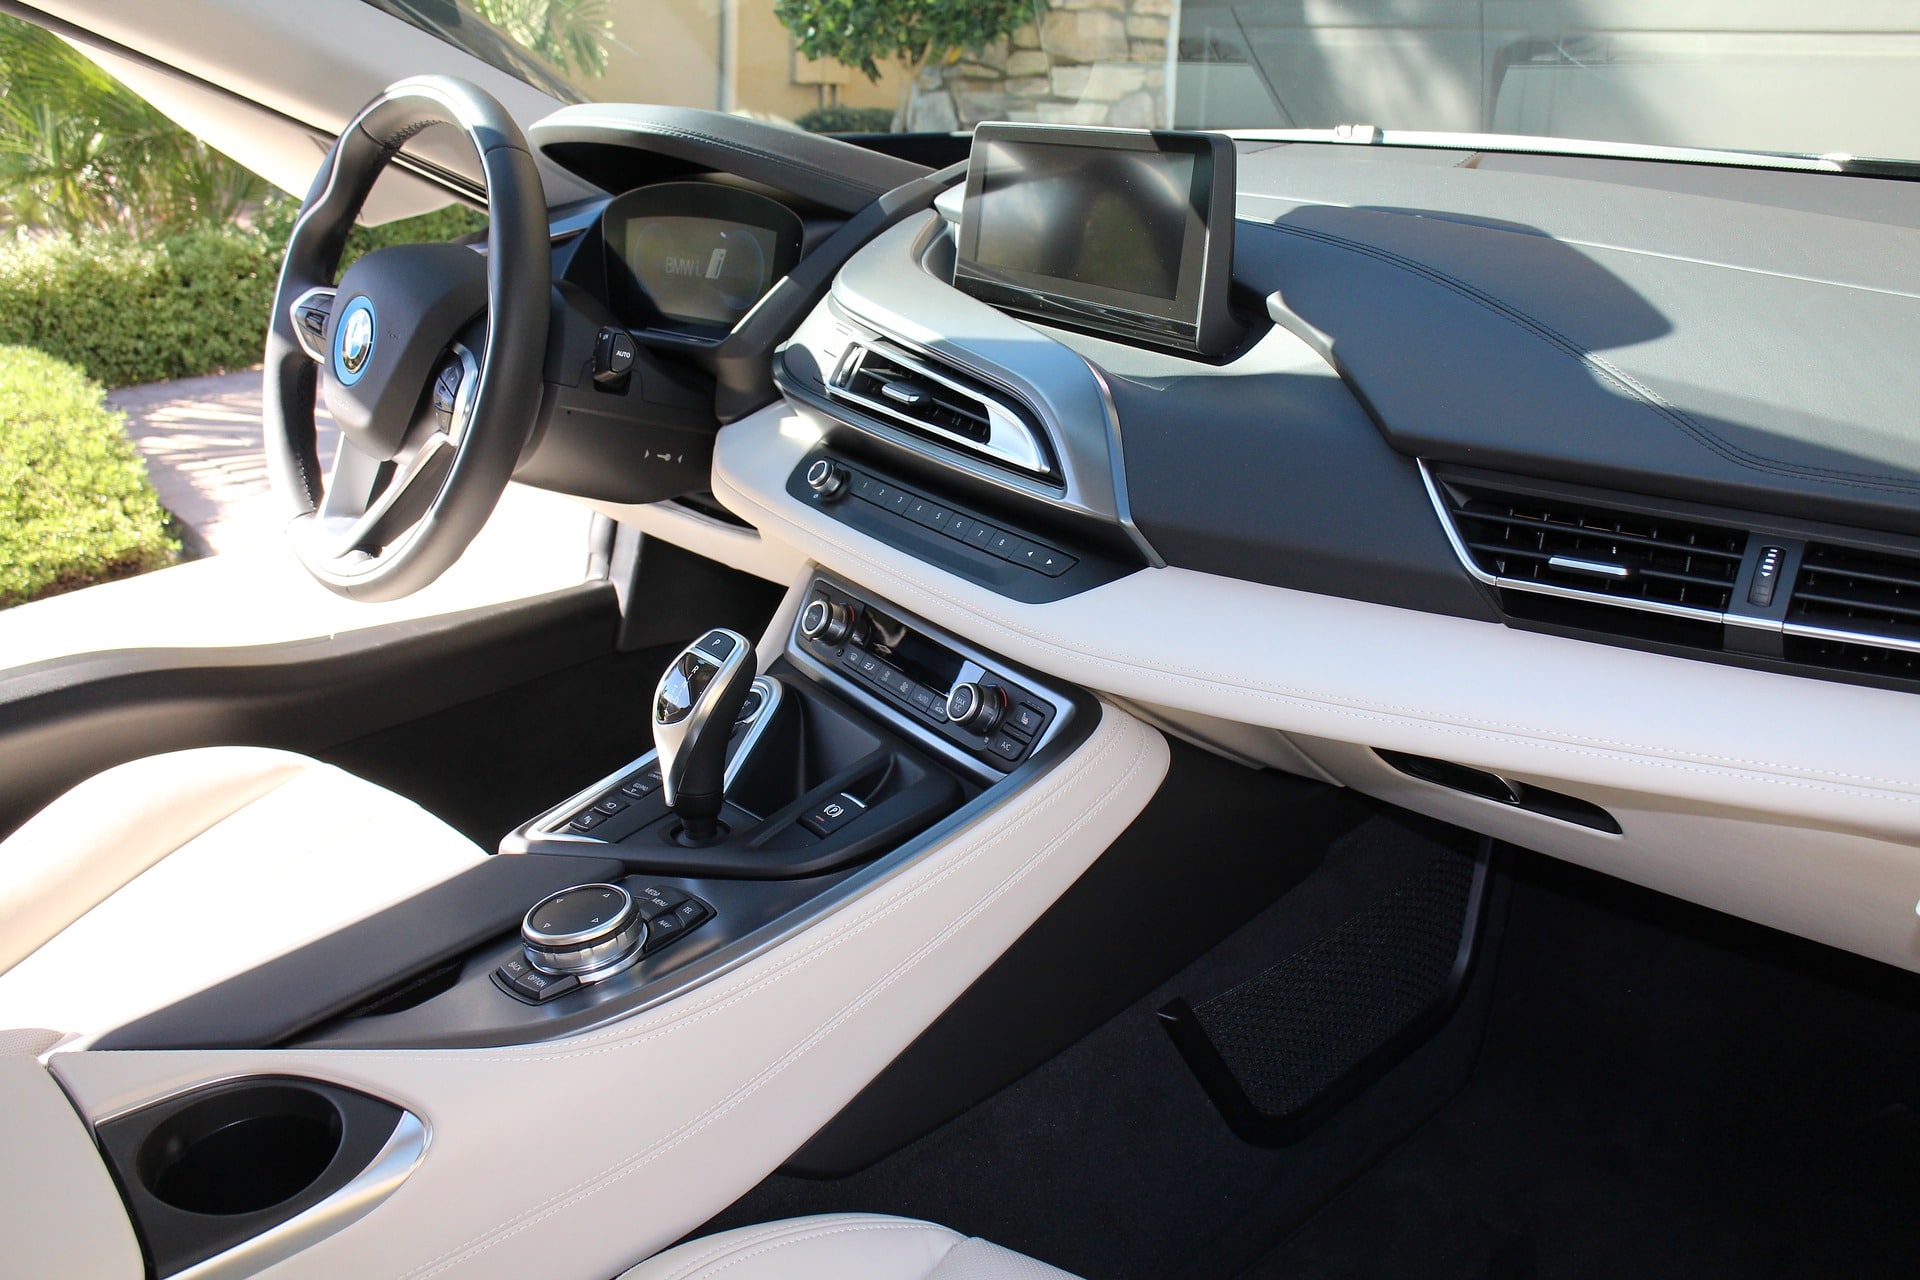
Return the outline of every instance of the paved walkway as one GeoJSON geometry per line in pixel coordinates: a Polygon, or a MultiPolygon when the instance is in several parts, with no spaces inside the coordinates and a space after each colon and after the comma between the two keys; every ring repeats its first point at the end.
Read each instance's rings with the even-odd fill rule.
{"type": "MultiPolygon", "coordinates": [[[[255,370],[135,386],[108,393],[108,403],[127,413],[126,429],[147,462],[148,472],[163,504],[186,526],[190,552],[201,555],[236,551],[277,535],[285,519],[272,495],[263,446],[261,372],[255,370]]],[[[330,467],[339,432],[323,409],[317,414],[322,468],[330,467]]]]}

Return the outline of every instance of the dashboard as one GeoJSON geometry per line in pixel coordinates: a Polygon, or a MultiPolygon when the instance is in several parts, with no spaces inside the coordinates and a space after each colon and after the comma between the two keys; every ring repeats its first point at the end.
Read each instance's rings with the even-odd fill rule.
{"type": "MultiPolygon", "coordinates": [[[[602,510],[784,580],[811,563],[1033,669],[1080,684],[1162,728],[1249,764],[1301,773],[1907,968],[1920,968],[1920,758],[1920,435],[1911,428],[1920,322],[1920,188],[1866,177],[1637,161],[1205,138],[1226,219],[1175,224],[1123,174],[1090,195],[1061,185],[1086,166],[1022,157],[1013,235],[981,220],[981,200],[1010,188],[980,166],[928,167],[839,145],[800,156],[733,132],[693,160],[680,133],[608,108],[573,108],[533,130],[537,146],[618,196],[587,214],[556,272],[642,345],[642,382],[685,386],[684,426],[652,405],[604,431],[587,464],[530,478],[598,501],[602,510]],[[1133,276],[1095,279],[1048,240],[1137,242],[1133,276]],[[650,473],[663,431],[692,440],[685,467],[650,473]],[[1115,281],[1179,306],[1113,308],[1115,281]],[[863,165],[867,190],[826,190],[863,165]],[[1135,200],[1095,227],[1087,209],[1135,200]]],[[[1086,130],[987,132],[981,146],[1084,147],[1086,130]]],[[[1214,193],[1188,185],[1184,208],[1207,209],[1214,193]]]]}

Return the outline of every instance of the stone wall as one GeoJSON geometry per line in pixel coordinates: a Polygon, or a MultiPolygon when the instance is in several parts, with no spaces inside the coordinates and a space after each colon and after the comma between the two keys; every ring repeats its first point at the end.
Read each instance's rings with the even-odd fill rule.
{"type": "Polygon", "coordinates": [[[986,49],[970,51],[954,62],[921,69],[908,99],[905,127],[913,131],[944,131],[967,128],[986,120],[1161,128],[1166,124],[1165,85],[1167,46],[1177,25],[1179,0],[1049,0],[1033,21],[986,49]]]}

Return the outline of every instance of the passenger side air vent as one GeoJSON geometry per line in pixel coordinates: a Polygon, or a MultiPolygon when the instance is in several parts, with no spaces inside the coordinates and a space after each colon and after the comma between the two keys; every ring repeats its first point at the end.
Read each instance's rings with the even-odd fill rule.
{"type": "Polygon", "coordinates": [[[1920,558],[1809,542],[1791,596],[1786,619],[1787,653],[1790,660],[1905,679],[1920,678],[1920,558]]]}
{"type": "Polygon", "coordinates": [[[1620,607],[1718,621],[1730,603],[1748,537],[1746,530],[1675,517],[1639,514],[1586,501],[1501,491],[1478,484],[1439,480],[1437,488],[1457,538],[1457,546],[1477,577],[1505,589],[1609,602],[1620,607]]]}
{"type": "Polygon", "coordinates": [[[1041,443],[1042,434],[1030,413],[1003,402],[957,369],[877,343],[852,342],[827,387],[830,395],[905,427],[1033,474],[1052,475],[1051,457],[1041,443]]]}

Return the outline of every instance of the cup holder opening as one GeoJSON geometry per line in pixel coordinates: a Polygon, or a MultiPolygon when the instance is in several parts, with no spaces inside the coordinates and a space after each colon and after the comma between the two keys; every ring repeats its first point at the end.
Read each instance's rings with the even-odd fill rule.
{"type": "Polygon", "coordinates": [[[329,1098],[294,1084],[244,1086],[204,1097],[171,1116],[153,1130],[141,1147],[137,1161],[139,1177],[146,1190],[162,1203],[186,1212],[211,1216],[229,1216],[261,1212],[300,1194],[321,1178],[340,1149],[344,1130],[342,1114],[329,1098]]]}

